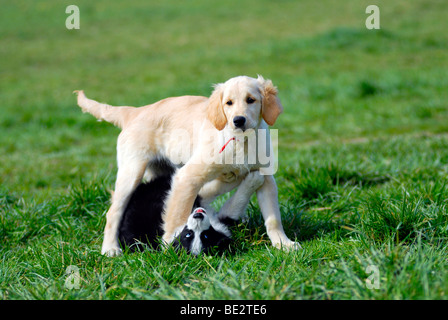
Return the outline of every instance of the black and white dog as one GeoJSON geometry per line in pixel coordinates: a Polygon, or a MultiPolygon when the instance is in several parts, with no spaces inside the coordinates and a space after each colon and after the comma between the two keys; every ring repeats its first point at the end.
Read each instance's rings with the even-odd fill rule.
{"type": "MultiPolygon", "coordinates": [[[[228,226],[235,224],[243,216],[251,195],[261,186],[263,177],[257,172],[251,172],[242,182],[235,193],[217,215],[201,207],[201,197],[197,197],[194,204],[193,211],[189,217],[187,223],[176,231],[176,236],[173,245],[177,248],[182,247],[192,254],[197,255],[201,252],[207,253],[225,251],[231,243],[231,233],[228,226]]],[[[122,246],[129,247],[130,251],[141,250],[147,245],[155,249],[159,247],[163,233],[162,225],[163,221],[162,214],[165,200],[171,186],[172,172],[160,176],[147,183],[140,184],[131,197],[120,223],[119,230],[119,240],[122,246]]]]}

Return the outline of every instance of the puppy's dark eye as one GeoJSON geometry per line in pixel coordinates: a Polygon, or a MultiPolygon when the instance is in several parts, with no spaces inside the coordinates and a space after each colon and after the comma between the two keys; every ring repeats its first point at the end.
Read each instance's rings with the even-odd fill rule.
{"type": "Polygon", "coordinates": [[[230,100],[225,103],[230,106],[233,105],[233,102],[230,100]]]}
{"type": "Polygon", "coordinates": [[[255,99],[254,99],[250,97],[249,96],[246,100],[247,105],[248,104],[251,104],[255,102],[255,99]]]}
{"type": "Polygon", "coordinates": [[[192,236],[192,232],[189,232],[185,234],[185,237],[188,238],[192,236]]]}

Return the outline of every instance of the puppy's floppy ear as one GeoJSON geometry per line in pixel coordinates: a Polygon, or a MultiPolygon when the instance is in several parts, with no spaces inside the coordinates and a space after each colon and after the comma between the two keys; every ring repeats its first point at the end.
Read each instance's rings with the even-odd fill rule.
{"type": "Polygon", "coordinates": [[[222,84],[217,84],[219,85],[215,85],[215,89],[209,99],[207,110],[207,118],[219,131],[223,129],[227,123],[227,119],[224,112],[222,102],[222,84]]]}
{"type": "Polygon", "coordinates": [[[278,94],[278,90],[273,84],[271,80],[265,80],[260,74],[257,79],[260,85],[260,90],[262,94],[263,98],[262,103],[262,116],[265,121],[268,125],[273,125],[278,117],[283,111],[283,107],[277,95],[278,94]]]}

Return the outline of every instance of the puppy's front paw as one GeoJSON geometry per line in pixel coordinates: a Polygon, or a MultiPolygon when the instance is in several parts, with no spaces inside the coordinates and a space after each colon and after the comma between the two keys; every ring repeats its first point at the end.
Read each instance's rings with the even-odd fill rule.
{"type": "Polygon", "coordinates": [[[116,246],[104,246],[104,244],[101,252],[103,256],[104,255],[108,257],[114,257],[119,256],[122,254],[122,250],[120,247],[116,246]]]}
{"type": "Polygon", "coordinates": [[[165,233],[162,238],[162,239],[165,244],[169,244],[173,242],[176,235],[176,231],[175,233],[165,233]]]}
{"type": "Polygon", "coordinates": [[[290,240],[288,241],[273,243],[273,244],[275,247],[284,251],[296,251],[302,249],[302,248],[299,242],[290,241],[290,240]]]}

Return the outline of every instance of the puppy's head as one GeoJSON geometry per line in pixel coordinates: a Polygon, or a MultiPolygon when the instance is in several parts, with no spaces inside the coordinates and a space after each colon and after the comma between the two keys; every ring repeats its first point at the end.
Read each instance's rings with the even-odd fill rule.
{"type": "Polygon", "coordinates": [[[265,80],[261,75],[256,79],[245,76],[239,76],[228,80],[225,83],[217,84],[210,98],[207,113],[207,117],[219,131],[227,127],[232,130],[238,130],[257,129],[262,117],[268,125],[273,125],[279,115],[284,110],[277,95],[278,91],[273,85],[271,80],[265,80]]]}
{"type": "Polygon", "coordinates": [[[187,223],[178,233],[172,245],[177,248],[182,247],[192,254],[197,255],[201,252],[208,254],[214,249],[220,251],[225,250],[230,245],[230,232],[226,226],[218,221],[210,219],[203,208],[196,208],[189,217],[187,223]]]}

